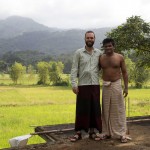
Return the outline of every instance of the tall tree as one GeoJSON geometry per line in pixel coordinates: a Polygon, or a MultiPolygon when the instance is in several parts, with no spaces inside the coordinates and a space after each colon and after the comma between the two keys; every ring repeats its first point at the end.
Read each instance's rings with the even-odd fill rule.
{"type": "Polygon", "coordinates": [[[135,64],[127,55],[125,58],[126,64],[128,75],[129,83],[132,83],[134,80],[134,74],[135,70],[134,72],[135,68],[134,70],[135,66],[135,64]]]}
{"type": "Polygon", "coordinates": [[[12,66],[10,72],[10,77],[16,85],[18,81],[18,80],[22,78],[25,72],[26,68],[25,66],[24,66],[20,63],[15,62],[12,66]]]}
{"type": "Polygon", "coordinates": [[[112,37],[115,40],[116,44],[116,49],[121,52],[127,51],[134,50],[139,57],[140,55],[138,62],[141,66],[142,65],[150,67],[150,30],[150,23],[146,23],[143,19],[140,18],[140,16],[133,16],[129,18],[128,18],[126,22],[126,23],[123,24],[114,29],[109,33],[107,35],[108,37],[112,37]]]}
{"type": "Polygon", "coordinates": [[[31,81],[33,81],[35,78],[35,72],[36,72],[33,66],[32,65],[28,65],[30,66],[27,66],[28,80],[31,81]]]}
{"type": "Polygon", "coordinates": [[[46,84],[48,82],[49,78],[49,64],[47,62],[41,61],[43,62],[38,62],[37,67],[39,78],[38,84],[46,84]]]}
{"type": "Polygon", "coordinates": [[[49,74],[50,80],[53,84],[53,85],[57,85],[58,83],[62,82],[61,74],[63,73],[64,65],[62,62],[56,62],[52,61],[48,64],[50,64],[49,74]]]}
{"type": "Polygon", "coordinates": [[[136,66],[134,68],[133,78],[134,76],[133,80],[134,79],[136,89],[137,88],[142,88],[143,84],[147,82],[149,79],[150,73],[150,69],[149,68],[145,68],[136,66]]]}

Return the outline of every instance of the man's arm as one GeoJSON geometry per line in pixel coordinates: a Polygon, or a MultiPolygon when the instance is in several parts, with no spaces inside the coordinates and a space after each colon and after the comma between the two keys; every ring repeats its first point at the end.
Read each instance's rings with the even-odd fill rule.
{"type": "Polygon", "coordinates": [[[78,73],[79,69],[78,71],[79,65],[79,53],[76,51],[74,55],[73,60],[71,72],[71,76],[70,77],[71,81],[72,89],[75,94],[78,94],[77,77],[78,73]]]}
{"type": "Polygon", "coordinates": [[[99,70],[101,70],[101,59],[102,55],[100,55],[99,58],[99,62],[98,67],[99,65],[99,70]]]}
{"type": "Polygon", "coordinates": [[[122,56],[121,63],[121,69],[124,82],[124,89],[123,94],[125,98],[128,94],[128,75],[125,63],[124,57],[122,55],[121,58],[122,56]]]}

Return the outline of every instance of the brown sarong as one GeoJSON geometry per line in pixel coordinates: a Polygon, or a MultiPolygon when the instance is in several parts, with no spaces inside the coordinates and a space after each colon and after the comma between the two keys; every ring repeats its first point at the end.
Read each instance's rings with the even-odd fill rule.
{"type": "Polygon", "coordinates": [[[79,92],[77,96],[76,107],[76,114],[75,127],[75,131],[86,130],[84,131],[88,132],[89,128],[96,128],[101,134],[102,128],[101,116],[100,99],[100,86],[98,85],[91,85],[87,86],[87,85],[85,86],[79,86],[79,92]]]}
{"type": "Polygon", "coordinates": [[[116,136],[117,137],[124,136],[126,133],[126,121],[125,108],[123,94],[122,95],[121,79],[118,80],[114,82],[106,83],[105,81],[103,82],[102,99],[102,127],[103,125],[102,133],[108,135],[116,136]]]}

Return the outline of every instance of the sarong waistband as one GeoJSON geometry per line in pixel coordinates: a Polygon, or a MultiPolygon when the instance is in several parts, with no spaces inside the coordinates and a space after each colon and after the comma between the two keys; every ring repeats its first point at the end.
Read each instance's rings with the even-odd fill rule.
{"type": "Polygon", "coordinates": [[[121,82],[121,79],[119,79],[115,81],[104,81],[103,79],[103,86],[109,86],[114,83],[121,82]]]}

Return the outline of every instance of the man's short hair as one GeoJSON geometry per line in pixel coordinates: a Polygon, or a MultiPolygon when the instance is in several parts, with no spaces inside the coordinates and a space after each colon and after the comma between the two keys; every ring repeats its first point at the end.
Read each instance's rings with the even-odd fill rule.
{"type": "Polygon", "coordinates": [[[89,33],[93,33],[94,35],[94,39],[95,37],[95,33],[92,31],[90,30],[85,33],[85,38],[86,36],[86,34],[89,33]]]}
{"type": "Polygon", "coordinates": [[[115,43],[113,39],[111,38],[105,38],[102,43],[103,43],[103,46],[108,43],[112,43],[113,46],[115,46],[115,43]]]}

